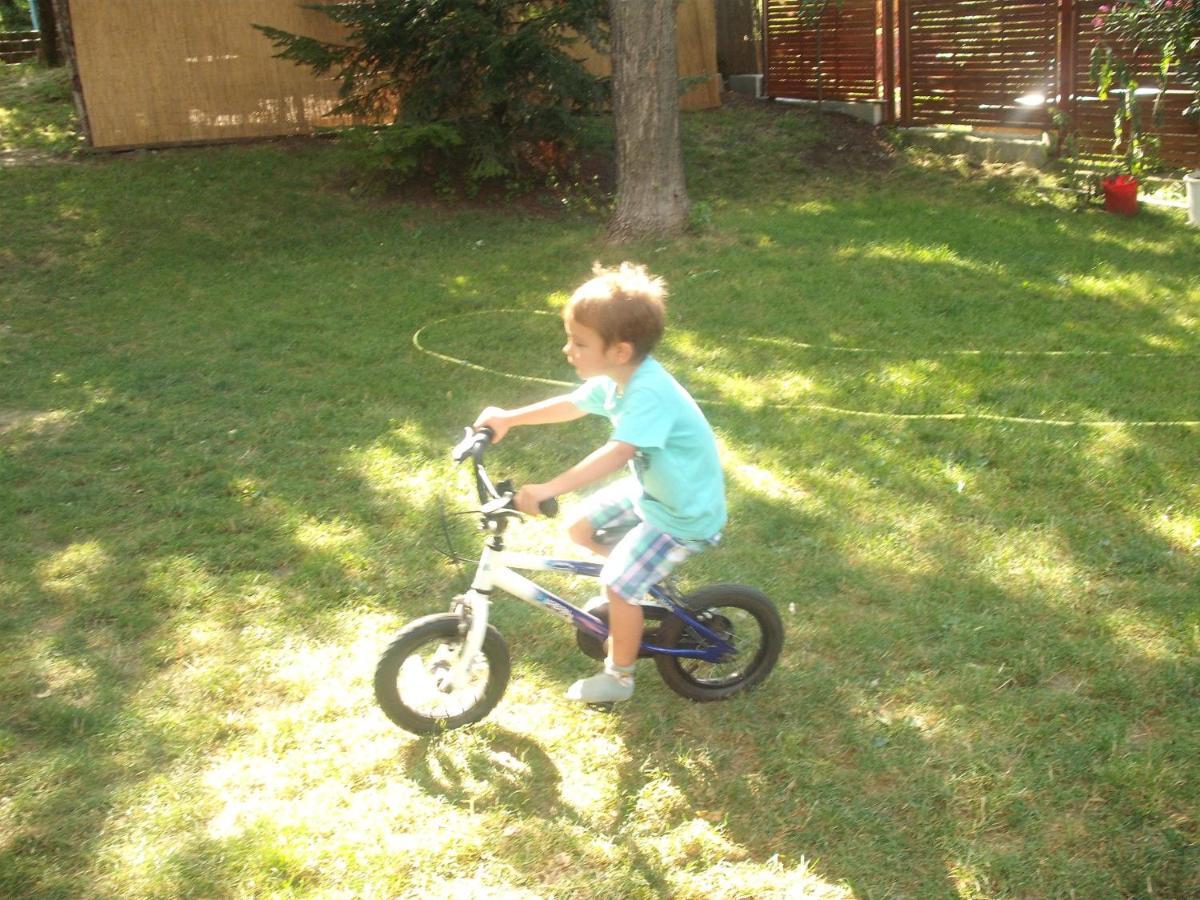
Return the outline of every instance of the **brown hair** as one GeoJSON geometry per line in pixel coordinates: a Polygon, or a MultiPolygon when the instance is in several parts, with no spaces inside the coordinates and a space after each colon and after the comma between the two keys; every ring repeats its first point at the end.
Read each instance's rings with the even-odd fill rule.
{"type": "Polygon", "coordinates": [[[620,342],[631,342],[638,360],[648,355],[663,335],[665,324],[666,283],[660,278],[650,276],[644,266],[624,262],[617,268],[603,268],[598,263],[593,266],[593,277],[574,292],[562,315],[596,331],[607,346],[620,342]]]}

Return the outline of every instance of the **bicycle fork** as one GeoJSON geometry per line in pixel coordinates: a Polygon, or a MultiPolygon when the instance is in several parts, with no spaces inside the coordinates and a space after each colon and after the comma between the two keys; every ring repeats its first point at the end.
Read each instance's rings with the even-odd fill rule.
{"type": "Polygon", "coordinates": [[[471,587],[456,604],[462,608],[468,626],[459,654],[439,685],[443,691],[453,692],[465,688],[471,667],[481,652],[488,624],[490,608],[490,596],[493,587],[492,566],[492,549],[485,546],[471,587]]]}

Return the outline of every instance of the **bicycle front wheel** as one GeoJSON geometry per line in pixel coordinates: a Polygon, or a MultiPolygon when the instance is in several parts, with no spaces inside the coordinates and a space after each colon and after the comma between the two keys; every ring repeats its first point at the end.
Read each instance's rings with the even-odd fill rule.
{"type": "MultiPolygon", "coordinates": [[[[717,584],[702,588],[683,598],[683,604],[698,621],[734,646],[734,652],[727,658],[713,664],[698,659],[659,655],[654,658],[663,681],[675,692],[690,699],[703,702],[724,699],[758,684],[768,676],[777,661],[783,645],[783,623],[775,607],[765,595],[754,589],[740,584],[717,584]]],[[[660,629],[663,645],[674,648],[703,649],[709,642],[676,616],[669,616],[660,629]]]]}
{"type": "Polygon", "coordinates": [[[483,719],[497,704],[503,695],[510,675],[510,656],[504,639],[492,625],[487,627],[481,652],[466,675],[465,683],[455,688],[447,683],[447,676],[461,653],[465,637],[462,619],[458,615],[441,614],[424,617],[407,625],[383,654],[376,668],[374,686],[378,704],[392,722],[413,733],[424,734],[461,727],[483,719]]]}

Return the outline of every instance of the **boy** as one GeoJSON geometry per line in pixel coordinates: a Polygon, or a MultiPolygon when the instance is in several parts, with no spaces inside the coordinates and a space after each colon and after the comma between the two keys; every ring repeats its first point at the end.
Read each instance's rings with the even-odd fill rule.
{"type": "Polygon", "coordinates": [[[593,268],[594,277],[576,290],[562,314],[568,340],[562,350],[584,384],[573,392],[513,410],[490,407],[481,412],[474,426],[493,428],[498,443],[512,426],[573,421],[590,413],[606,416],[614,426],[611,440],[592,454],[546,483],[525,485],[515,497],[515,506],[525,514],[536,515],[540,501],[585,487],[630,463],[635,476],[592,498],[568,530],[573,541],[607,559],[601,575],[610,609],[610,642],[604,672],[571,685],[568,698],[593,703],[626,700],[633,694],[635,666],[644,623],[640,604],[651,586],[660,581],[692,553],[716,544],[726,521],[724,485],[714,434],[695,401],[650,354],[664,332],[666,290],[662,279],[649,277],[644,267],[624,263],[617,269],[593,268]],[[614,547],[597,542],[596,532],[632,526],[614,547]]]}

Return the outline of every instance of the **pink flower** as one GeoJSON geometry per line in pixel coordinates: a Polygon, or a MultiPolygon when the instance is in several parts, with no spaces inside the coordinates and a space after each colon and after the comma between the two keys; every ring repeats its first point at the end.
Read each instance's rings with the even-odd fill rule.
{"type": "Polygon", "coordinates": [[[1105,21],[1100,17],[1095,17],[1092,22],[1093,27],[1098,29],[1102,27],[1105,21]]]}
{"type": "Polygon", "coordinates": [[[1169,9],[1173,8],[1173,4],[1172,0],[1165,0],[1163,5],[1165,9],[1169,9]]]}
{"type": "Polygon", "coordinates": [[[1110,12],[1110,7],[1107,5],[1101,5],[1098,11],[1102,14],[1106,14],[1110,12]]]}

